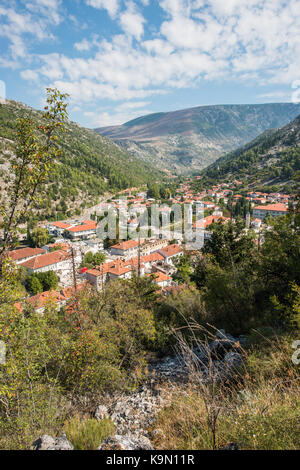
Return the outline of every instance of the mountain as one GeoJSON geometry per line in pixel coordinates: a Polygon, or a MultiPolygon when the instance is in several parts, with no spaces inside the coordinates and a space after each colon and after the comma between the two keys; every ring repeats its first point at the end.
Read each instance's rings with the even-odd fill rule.
{"type": "Polygon", "coordinates": [[[277,186],[282,189],[289,189],[293,191],[299,187],[300,165],[300,114],[295,120],[278,130],[266,131],[257,138],[243,147],[219,159],[202,172],[202,181],[224,182],[236,179],[240,180],[249,186],[260,184],[263,186],[277,186]]]}
{"type": "MultiPolygon", "coordinates": [[[[116,192],[121,189],[140,185],[161,178],[161,173],[122,149],[109,139],[98,134],[90,129],[86,129],[72,122],[66,122],[67,133],[62,138],[62,155],[60,161],[51,177],[48,183],[48,199],[41,204],[40,211],[40,217],[48,218],[69,216],[70,212],[74,214],[79,207],[83,208],[95,204],[101,195],[108,192],[116,192]]],[[[42,112],[30,108],[22,103],[7,100],[5,104],[0,104],[0,179],[4,182],[9,170],[9,159],[14,150],[14,141],[16,133],[16,119],[25,116],[31,117],[37,123],[41,120],[42,112]]]]}
{"type": "Polygon", "coordinates": [[[159,168],[167,169],[172,172],[187,173],[191,170],[201,170],[223,155],[249,142],[267,129],[282,127],[296,117],[300,112],[300,104],[286,103],[276,103],[274,104],[242,105],[225,105],[203,106],[170,112],[152,114],[135,119],[120,126],[103,127],[95,130],[101,134],[111,138],[125,149],[142,160],[146,161],[159,168]]]}

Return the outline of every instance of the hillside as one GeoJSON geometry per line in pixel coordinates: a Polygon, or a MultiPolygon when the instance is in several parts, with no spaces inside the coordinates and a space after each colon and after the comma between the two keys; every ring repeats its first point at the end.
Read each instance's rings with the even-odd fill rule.
{"type": "Polygon", "coordinates": [[[266,130],[283,126],[295,118],[300,112],[300,105],[289,103],[277,103],[273,104],[245,105],[225,105],[203,106],[171,112],[150,114],[128,122],[120,126],[105,127],[96,129],[96,131],[112,139],[128,151],[142,160],[147,161],[159,168],[166,168],[172,172],[183,173],[190,172],[191,168],[195,170],[201,170],[213,162],[219,157],[247,143],[266,130]]]}
{"type": "MultiPolygon", "coordinates": [[[[55,173],[51,175],[47,200],[42,202],[39,208],[41,218],[52,218],[73,215],[79,206],[83,207],[97,202],[98,197],[107,192],[116,192],[127,187],[138,186],[159,177],[160,173],[152,169],[146,164],[140,161],[108,139],[99,135],[91,130],[83,128],[72,122],[67,122],[66,127],[68,132],[63,137],[62,146],[63,152],[60,163],[56,168],[55,173]]],[[[6,104],[0,104],[0,179],[5,182],[9,168],[9,158],[14,150],[15,124],[17,118],[25,115],[30,116],[36,121],[40,120],[42,113],[17,102],[7,100],[6,104]]]]}
{"type": "Polygon", "coordinates": [[[202,172],[203,177],[215,182],[228,181],[235,179],[241,180],[247,185],[256,184],[275,186],[287,189],[287,188],[294,189],[298,186],[297,180],[299,176],[300,168],[300,115],[293,121],[281,129],[266,132],[245,146],[219,159],[212,165],[202,172]]]}

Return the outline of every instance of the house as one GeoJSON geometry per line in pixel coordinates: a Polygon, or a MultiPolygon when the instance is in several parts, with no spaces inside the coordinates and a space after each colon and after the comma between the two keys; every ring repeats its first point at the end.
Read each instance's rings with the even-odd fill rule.
{"type": "Polygon", "coordinates": [[[168,246],[169,242],[168,239],[164,238],[166,239],[158,239],[146,242],[141,246],[141,251],[143,256],[145,256],[155,252],[160,249],[165,247],[168,246]]]}
{"type": "Polygon", "coordinates": [[[97,224],[97,222],[89,220],[85,220],[79,225],[73,226],[66,229],[66,231],[71,239],[85,239],[89,238],[94,237],[96,236],[97,224]]]}
{"type": "Polygon", "coordinates": [[[261,227],[262,221],[261,219],[257,218],[256,218],[251,222],[251,226],[255,229],[259,229],[261,227]]]}
{"type": "MultiPolygon", "coordinates": [[[[13,305],[22,313],[24,308],[24,304],[30,306],[38,313],[43,313],[47,305],[54,305],[56,309],[59,309],[66,305],[69,300],[73,298],[75,294],[75,289],[73,285],[64,289],[57,291],[52,290],[39,293],[31,297],[26,298],[23,303],[17,302],[13,305]]],[[[87,284],[83,283],[77,285],[77,290],[82,290],[87,284]]]]}
{"type": "Polygon", "coordinates": [[[71,227],[71,224],[59,221],[55,222],[53,222],[48,225],[48,232],[56,236],[61,236],[64,232],[64,231],[70,227],[71,227]]]}
{"type": "Polygon", "coordinates": [[[124,258],[129,258],[137,256],[139,243],[137,240],[126,240],[128,241],[121,242],[111,247],[110,250],[111,255],[117,255],[124,258]]]}
{"type": "Polygon", "coordinates": [[[141,260],[145,267],[145,270],[150,271],[151,271],[153,265],[157,264],[158,263],[163,263],[165,259],[164,256],[157,251],[148,255],[143,256],[142,255],[141,260]]]}
{"type": "Polygon", "coordinates": [[[39,255],[24,262],[20,265],[25,267],[31,273],[45,272],[51,270],[58,273],[63,269],[68,267],[71,271],[72,268],[71,255],[61,250],[58,250],[53,252],[39,255]]]}
{"type": "Polygon", "coordinates": [[[262,220],[264,220],[267,215],[268,214],[273,217],[286,215],[288,211],[288,209],[286,205],[281,203],[275,203],[277,204],[272,204],[256,206],[253,209],[253,217],[262,220]]]}
{"type": "MultiPolygon", "coordinates": [[[[38,313],[43,313],[47,305],[52,305],[54,304],[56,308],[61,308],[65,304],[65,300],[64,296],[60,293],[55,291],[47,291],[40,293],[33,296],[25,299],[24,303],[31,307],[38,313]]],[[[20,302],[16,302],[15,307],[21,312],[23,312],[24,305],[20,302]]]]}
{"type": "MultiPolygon", "coordinates": [[[[138,257],[127,260],[119,259],[105,263],[98,267],[93,269],[88,269],[85,273],[85,277],[91,284],[95,286],[98,291],[102,289],[105,283],[109,282],[110,280],[121,279],[128,279],[132,277],[133,271],[138,271],[138,264],[139,266],[138,257]]],[[[144,265],[141,260],[140,265],[140,274],[144,276],[144,265]]]]}
{"type": "Polygon", "coordinates": [[[183,254],[183,250],[180,246],[176,244],[171,244],[173,245],[169,245],[157,251],[164,257],[164,261],[168,264],[173,264],[173,260],[178,256],[182,256],[183,254]]]}
{"type": "Polygon", "coordinates": [[[166,287],[171,286],[172,282],[173,282],[171,277],[168,275],[164,273],[160,272],[157,272],[153,273],[147,274],[147,276],[153,278],[153,280],[158,286],[163,288],[166,287]]]}
{"type": "Polygon", "coordinates": [[[20,264],[37,256],[45,254],[47,252],[43,249],[39,248],[35,248],[25,247],[27,248],[23,248],[14,250],[8,252],[8,257],[17,264],[20,264]]]}

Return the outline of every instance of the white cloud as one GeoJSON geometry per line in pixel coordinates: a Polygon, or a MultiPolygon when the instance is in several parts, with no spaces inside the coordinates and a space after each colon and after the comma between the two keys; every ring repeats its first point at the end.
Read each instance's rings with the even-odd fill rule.
{"type": "Polygon", "coordinates": [[[29,69],[21,72],[21,74],[20,74],[23,79],[30,81],[38,81],[39,79],[39,74],[35,71],[29,69]]]}
{"type": "Polygon", "coordinates": [[[89,123],[88,125],[93,128],[111,126],[119,125],[126,122],[134,119],[142,115],[146,115],[152,112],[146,109],[142,109],[138,111],[125,112],[119,111],[113,113],[105,112],[100,113],[94,112],[84,112],[84,116],[88,119],[89,123]]]}
{"type": "Polygon", "coordinates": [[[144,24],[146,21],[142,15],[137,9],[134,3],[131,1],[127,3],[127,8],[120,16],[120,24],[123,30],[127,35],[135,37],[139,41],[143,35],[144,31],[144,24]]]}
{"type": "MultiPolygon", "coordinates": [[[[27,36],[41,40],[51,38],[50,25],[55,26],[62,19],[61,2],[57,0],[27,0],[27,12],[0,7],[1,34],[10,40],[10,54],[0,59],[0,64],[24,63],[23,79],[32,80],[39,76],[43,84],[52,83],[71,94],[74,104],[106,99],[116,102],[135,99],[135,104],[157,94],[167,93],[171,90],[197,86],[201,81],[218,79],[245,82],[251,84],[288,84],[299,78],[300,62],[300,0],[160,0],[160,26],[147,23],[137,5],[141,8],[150,2],[144,0],[139,2],[114,0],[85,0],[85,4],[100,9],[106,9],[122,32],[118,32],[109,39],[89,37],[75,43],[74,48],[79,52],[77,57],[55,53],[34,56],[35,62],[28,64],[27,36]],[[45,12],[48,8],[49,12],[48,19],[45,12]]],[[[134,102],[117,110],[118,115],[132,113],[134,109],[134,102]]],[[[104,119],[117,119],[110,114],[104,119]]]]}
{"type": "Polygon", "coordinates": [[[74,46],[77,50],[81,52],[84,51],[89,51],[92,45],[88,40],[84,38],[81,42],[78,42],[74,44],[74,46]]]}
{"type": "Polygon", "coordinates": [[[120,6],[120,1],[118,0],[86,0],[86,4],[95,8],[99,9],[103,9],[107,10],[107,11],[112,18],[115,18],[116,15],[119,10],[120,6]]]}

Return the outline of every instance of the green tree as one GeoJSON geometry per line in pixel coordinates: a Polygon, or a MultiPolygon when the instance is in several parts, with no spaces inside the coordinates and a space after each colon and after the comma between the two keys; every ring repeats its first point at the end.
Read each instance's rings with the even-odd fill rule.
{"type": "Polygon", "coordinates": [[[28,290],[31,294],[35,295],[44,291],[43,285],[42,284],[38,277],[35,275],[31,275],[28,279],[27,284],[27,288],[28,290]]]}
{"type": "Polygon", "coordinates": [[[0,251],[0,255],[3,255],[12,244],[17,240],[18,226],[27,219],[30,211],[41,199],[44,191],[45,195],[45,183],[50,172],[61,155],[61,150],[59,146],[59,136],[65,129],[63,122],[67,116],[65,99],[67,95],[61,93],[56,89],[47,88],[47,105],[44,110],[41,125],[35,125],[31,118],[25,117],[17,120],[17,126],[16,145],[14,157],[11,160],[11,177],[6,188],[6,199],[1,201],[0,210],[3,220],[2,224],[3,236],[3,241],[0,251]]]}
{"type": "Polygon", "coordinates": [[[39,248],[45,245],[49,242],[49,236],[48,231],[44,228],[40,227],[36,227],[38,228],[33,229],[30,234],[30,245],[33,247],[39,247],[39,248]]]}

